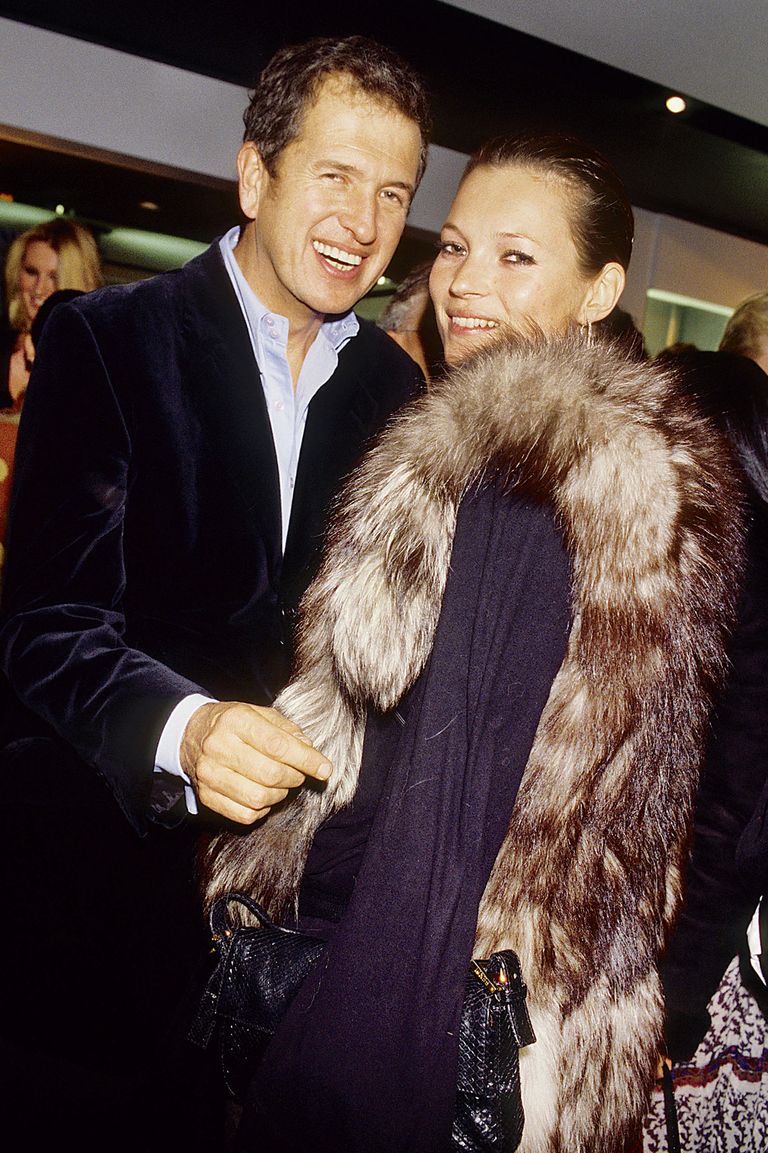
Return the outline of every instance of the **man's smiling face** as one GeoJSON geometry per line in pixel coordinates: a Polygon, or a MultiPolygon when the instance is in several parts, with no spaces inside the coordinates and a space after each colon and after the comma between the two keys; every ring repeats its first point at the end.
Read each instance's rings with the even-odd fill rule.
{"type": "Polygon", "coordinates": [[[343,76],[333,75],[324,80],[313,103],[307,108],[299,135],[280,153],[275,176],[269,176],[254,144],[244,144],[239,153],[240,198],[243,211],[253,222],[249,243],[239,250],[241,266],[258,299],[271,311],[287,317],[291,327],[302,327],[315,317],[347,312],[375,283],[387,267],[399,241],[416,184],[421,143],[419,127],[393,107],[363,93],[343,76]]]}

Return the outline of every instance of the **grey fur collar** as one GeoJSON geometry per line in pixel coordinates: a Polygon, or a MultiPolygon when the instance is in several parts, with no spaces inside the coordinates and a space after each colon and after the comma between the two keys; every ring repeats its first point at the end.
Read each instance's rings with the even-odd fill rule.
{"type": "Polygon", "coordinates": [[[348,486],[320,575],[305,598],[297,677],[277,701],[329,757],[336,768],[325,792],[305,788],[249,836],[220,835],[209,852],[208,898],[230,888],[252,892],[278,913],[295,897],[309,845],[320,822],[350,799],[357,784],[366,706],[391,709],[417,678],[429,655],[449,566],[457,509],[465,489],[489,472],[553,505],[562,521],[573,568],[573,623],[567,653],[544,710],[510,825],[479,908],[476,956],[507,946],[518,951],[527,983],[537,1043],[521,1055],[526,1121],[522,1153],[619,1153],[644,1112],[661,1041],[662,1009],[656,964],[680,897],[680,874],[711,694],[724,673],[723,649],[740,553],[738,498],[722,444],[668,375],[573,337],[559,343],[503,344],[471,361],[397,419],[348,486]]]}

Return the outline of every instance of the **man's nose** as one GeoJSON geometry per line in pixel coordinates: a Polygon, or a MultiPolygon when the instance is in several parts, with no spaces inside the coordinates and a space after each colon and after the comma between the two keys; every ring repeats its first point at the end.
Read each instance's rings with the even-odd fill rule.
{"type": "Polygon", "coordinates": [[[377,212],[378,202],[375,193],[362,189],[355,189],[350,192],[344,211],[339,215],[342,226],[350,232],[361,245],[370,245],[377,237],[377,212]]]}

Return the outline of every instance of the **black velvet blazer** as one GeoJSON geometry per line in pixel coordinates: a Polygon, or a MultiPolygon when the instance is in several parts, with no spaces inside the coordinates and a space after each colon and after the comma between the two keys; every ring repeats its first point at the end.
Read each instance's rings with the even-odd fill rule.
{"type": "Polygon", "coordinates": [[[203,691],[225,699],[268,703],[287,679],[290,662],[290,623],[301,595],[314,572],[332,497],[373,433],[420,387],[420,372],[392,341],[367,322],[341,352],[337,371],[311,402],[301,452],[286,552],[282,557],[277,465],[266,408],[248,331],[216,244],[184,268],[137,284],[106,289],[57,308],[46,327],[27,395],[18,446],[0,635],[0,657],[5,676],[0,762],[18,779],[62,755],[96,767],[106,779],[129,819],[140,832],[145,827],[157,739],[173,706],[188,692],[203,691]]]}

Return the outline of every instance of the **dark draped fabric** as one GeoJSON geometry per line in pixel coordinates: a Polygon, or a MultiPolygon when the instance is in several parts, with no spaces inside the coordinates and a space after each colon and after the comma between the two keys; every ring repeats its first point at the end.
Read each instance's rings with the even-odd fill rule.
{"type": "Polygon", "coordinates": [[[460,510],[450,573],[430,661],[416,685],[394,713],[368,720],[359,791],[351,807],[327,823],[317,835],[307,866],[300,913],[322,911],[323,899],[350,898],[322,960],[303,987],[270,1046],[252,1088],[238,1137],[238,1148],[254,1153],[326,1153],[364,1149],[368,1153],[445,1153],[455,1110],[458,1025],[480,898],[501,843],[544,705],[565,651],[569,626],[569,564],[550,511],[500,493],[490,486],[465,498],[460,510]]]}
{"type": "Polygon", "coordinates": [[[13,408],[14,403],[10,393],[10,362],[18,335],[16,331],[9,328],[4,323],[0,323],[0,409],[13,408]]]}
{"type": "Polygon", "coordinates": [[[732,958],[746,948],[746,930],[768,877],[768,859],[740,869],[736,854],[741,840],[745,848],[755,827],[754,814],[763,790],[768,795],[768,506],[755,498],[750,502],[746,577],[739,602],[738,621],[728,646],[730,670],[727,682],[714,711],[695,811],[692,852],[685,874],[684,902],[660,969],[667,1005],[667,1050],[675,1061],[689,1060],[711,1025],[707,1006],[732,958]]]}
{"type": "MultiPolygon", "coordinates": [[[[728,644],[729,673],[712,715],[694,818],[692,852],[685,872],[683,904],[660,969],[667,1007],[667,1050],[674,1061],[690,1060],[711,1024],[707,1006],[733,956],[745,950],[747,928],[768,875],[768,852],[760,868],[756,859],[745,870],[736,859],[739,840],[746,847],[754,822],[748,825],[768,778],[768,505],[747,481],[746,567],[737,612],[737,623],[728,644]]],[[[740,393],[745,399],[768,386],[768,377],[755,362],[745,357],[721,352],[693,352],[664,358],[684,376],[690,388],[722,422],[722,395],[740,393]]],[[[732,400],[726,407],[737,411],[732,400]]]]}

